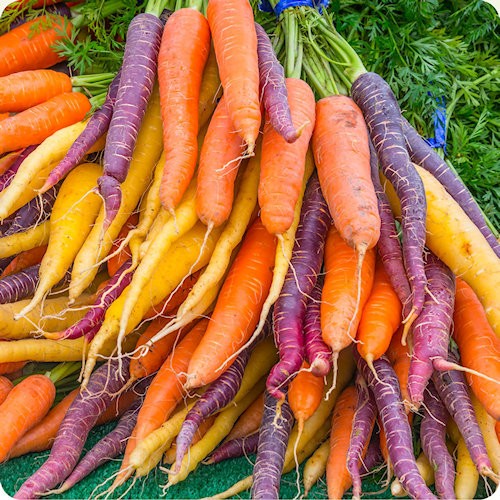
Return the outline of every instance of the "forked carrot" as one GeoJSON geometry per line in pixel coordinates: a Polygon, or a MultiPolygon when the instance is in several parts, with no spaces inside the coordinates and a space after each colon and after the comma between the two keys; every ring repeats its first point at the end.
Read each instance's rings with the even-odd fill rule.
{"type": "Polygon", "coordinates": [[[6,378],[7,377],[0,376],[0,405],[4,402],[10,392],[14,386],[10,379],[6,378]]]}
{"type": "Polygon", "coordinates": [[[1,276],[2,278],[9,275],[19,272],[27,268],[40,263],[47,248],[47,245],[42,245],[26,251],[22,252],[14,258],[4,270],[1,276]]]}

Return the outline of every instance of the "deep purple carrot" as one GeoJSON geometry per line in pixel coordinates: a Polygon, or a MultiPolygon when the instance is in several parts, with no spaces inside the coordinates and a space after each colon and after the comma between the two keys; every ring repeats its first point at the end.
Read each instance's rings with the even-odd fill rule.
{"type": "Polygon", "coordinates": [[[362,374],[374,396],[381,422],[386,436],[388,453],[396,475],[405,489],[411,497],[420,499],[432,499],[436,498],[426,485],[417,467],[414,455],[412,440],[412,431],[403,405],[398,379],[388,359],[384,356],[374,361],[372,371],[358,353],[357,348],[353,350],[358,369],[362,374]]]}
{"type": "Polygon", "coordinates": [[[129,259],[121,265],[115,274],[111,277],[107,283],[98,293],[94,303],[82,319],[64,331],[60,332],[59,339],[75,339],[84,336],[90,342],[102,323],[106,312],[109,307],[121,294],[126,287],[130,284],[133,274],[132,272],[127,272],[133,262],[129,259]]]}
{"type": "Polygon", "coordinates": [[[109,87],[105,101],[102,107],[95,112],[89,120],[84,130],[78,137],[68,151],[65,156],[50,173],[44,185],[40,191],[44,192],[54,186],[79,164],[86,154],[89,149],[94,145],[97,140],[105,134],[110,124],[116,99],[121,72],[118,72],[109,87]]]}
{"type": "MultiPolygon", "coordinates": [[[[447,371],[434,371],[432,380],[442,402],[457,425],[466,445],[472,460],[480,474],[498,481],[498,479],[494,473],[487,452],[486,446],[469,396],[467,383],[463,372],[455,370],[447,371]]],[[[457,363],[457,359],[450,353],[447,359],[452,363],[457,363]]]]}
{"type": "Polygon", "coordinates": [[[286,84],[284,68],[277,58],[272,46],[271,40],[264,29],[257,23],[255,23],[257,38],[257,47],[259,74],[259,80],[262,99],[267,116],[273,127],[288,143],[292,143],[298,138],[300,134],[294,127],[288,102],[288,94],[286,84]]]}
{"type": "Polygon", "coordinates": [[[436,152],[418,133],[407,120],[403,118],[402,125],[409,153],[413,162],[421,166],[428,171],[433,174],[435,178],[439,180],[446,190],[457,202],[482,233],[498,257],[500,258],[500,244],[488,226],[482,211],[470,192],[460,178],[436,152]]]}
{"type": "Polygon", "coordinates": [[[104,166],[103,175],[98,180],[99,191],[103,198],[105,210],[105,220],[103,224],[103,232],[105,232],[114,219],[121,203],[121,184],[126,178],[139,130],[153,87],[156,78],[158,54],[163,30],[164,22],[154,15],[146,12],[138,15],[132,20],[127,31],[126,42],[119,86],[107,137],[104,155],[104,166]]]}
{"type": "Polygon", "coordinates": [[[34,151],[37,146],[33,145],[28,147],[23,150],[6,172],[3,173],[0,177],[0,191],[4,190],[11,182],[25,158],[32,152],[34,151]]]}
{"type": "Polygon", "coordinates": [[[446,444],[446,426],[449,416],[431,380],[428,385],[424,398],[424,410],[420,430],[420,434],[423,451],[431,464],[434,471],[436,490],[440,498],[451,499],[455,498],[454,488],[455,470],[453,459],[448,450],[446,444]]]}
{"type": "Polygon", "coordinates": [[[275,337],[275,342],[279,350],[280,361],[273,367],[266,382],[267,391],[276,398],[283,399],[284,395],[283,389],[291,380],[301,367],[305,354],[305,339],[303,329],[307,303],[315,285],[322,266],[326,234],[331,224],[331,219],[327,205],[322,194],[317,174],[311,176],[306,189],[290,263],[280,295],[274,306],[273,315],[273,325],[275,337]]]}
{"type": "Polygon", "coordinates": [[[4,273],[3,272],[5,269],[15,257],[16,256],[10,256],[12,257],[1,258],[0,261],[0,273],[4,273]]]}
{"type": "Polygon", "coordinates": [[[383,458],[382,453],[380,447],[380,439],[377,433],[373,432],[371,438],[366,454],[360,465],[360,474],[363,476],[371,473],[373,469],[383,463],[383,458]]]}
{"type": "Polygon", "coordinates": [[[426,198],[423,183],[409,157],[401,124],[401,112],[395,96],[386,81],[376,73],[368,72],[358,77],[351,87],[351,94],[353,99],[363,112],[383,173],[395,189],[400,201],[403,242],[402,248],[405,267],[412,293],[412,308],[406,324],[405,334],[415,318],[420,314],[424,301],[426,281],[423,256],[425,242],[426,198]]]}
{"type": "Polygon", "coordinates": [[[393,213],[388,199],[380,180],[379,172],[378,159],[373,144],[369,141],[370,153],[371,176],[377,197],[378,207],[381,223],[380,235],[377,247],[379,255],[383,264],[384,268],[388,275],[391,283],[403,306],[403,317],[406,318],[410,312],[411,308],[411,290],[403,261],[403,256],[393,213]]]}
{"type": "Polygon", "coordinates": [[[204,463],[209,464],[218,463],[231,458],[235,458],[257,453],[259,437],[259,433],[258,431],[246,436],[233,439],[226,442],[216,448],[209,459],[204,463]]]}
{"type": "Polygon", "coordinates": [[[408,391],[411,402],[417,409],[423,401],[425,388],[432,375],[434,368],[439,369],[440,363],[447,362],[453,315],[455,291],[455,276],[445,264],[429,251],[425,268],[427,279],[427,287],[424,305],[420,314],[413,324],[411,329],[412,341],[412,353],[408,377],[408,391]]]}
{"type": "Polygon", "coordinates": [[[51,449],[50,455],[46,461],[31,477],[27,479],[16,493],[14,498],[27,499],[37,498],[53,488],[66,479],[73,470],[79,458],[89,432],[95,424],[99,416],[111,403],[125,383],[128,372],[129,358],[123,358],[119,360],[112,358],[93,373],[85,390],[78,395],[69,408],[62,422],[51,449]]]}
{"type": "Polygon", "coordinates": [[[253,482],[250,497],[256,500],[263,499],[268,500],[280,498],[279,491],[286,450],[293,423],[293,415],[286,398],[282,400],[278,400],[266,391],[264,402],[264,411],[260,429],[256,461],[253,470],[253,482]]]}
{"type": "Polygon", "coordinates": [[[371,438],[377,415],[377,407],[373,396],[369,390],[365,380],[358,372],[356,379],[356,386],[358,397],[356,410],[352,427],[349,448],[347,458],[347,467],[352,479],[352,498],[361,498],[361,485],[360,468],[364,451],[371,438]]]}
{"type": "Polygon", "coordinates": [[[310,365],[311,372],[316,376],[320,377],[324,377],[329,373],[332,368],[332,352],[329,346],[323,341],[321,333],[321,323],[320,316],[321,296],[324,278],[321,274],[317,280],[308,302],[304,319],[303,329],[305,338],[305,348],[306,358],[310,365]]]}

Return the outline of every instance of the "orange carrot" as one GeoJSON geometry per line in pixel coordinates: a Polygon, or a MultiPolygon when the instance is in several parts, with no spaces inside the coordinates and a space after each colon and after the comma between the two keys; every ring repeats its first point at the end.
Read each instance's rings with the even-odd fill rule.
{"type": "MultiPolygon", "coordinates": [[[[4,174],[14,163],[19,156],[20,156],[24,149],[20,149],[20,150],[12,152],[0,158],[0,175],[4,174]]],[[[9,117],[10,116],[7,112],[6,114],[0,114],[0,121],[9,117]]]]}
{"type": "Polygon", "coordinates": [[[10,362],[0,363],[0,375],[4,375],[9,374],[16,372],[20,370],[24,367],[27,362],[28,361],[20,361],[18,362],[10,362]]]}
{"type": "Polygon", "coordinates": [[[405,408],[407,413],[409,413],[410,409],[409,403],[410,399],[408,391],[408,377],[411,358],[408,345],[403,345],[401,341],[402,339],[403,329],[401,326],[393,336],[386,352],[386,354],[396,374],[399,381],[403,402],[405,402],[405,408]]]}
{"type": "Polygon", "coordinates": [[[247,409],[239,418],[226,438],[226,442],[230,440],[244,437],[251,434],[260,429],[264,407],[264,393],[262,393],[247,409]]]}
{"type": "Polygon", "coordinates": [[[17,273],[25,269],[41,262],[47,248],[47,245],[43,245],[26,251],[22,252],[11,261],[0,276],[3,277],[13,274],[17,273]]]}
{"type": "Polygon", "coordinates": [[[367,250],[359,275],[359,283],[357,283],[358,269],[358,260],[355,249],[348,246],[333,224],[328,231],[325,247],[325,263],[326,275],[322,292],[320,309],[322,336],[325,343],[331,347],[335,366],[340,351],[351,344],[355,337],[363,308],[371,292],[375,266],[375,253],[373,249],[367,250]]]}
{"type": "Polygon", "coordinates": [[[334,223],[344,240],[353,247],[361,258],[365,251],[374,247],[378,241],[380,233],[380,219],[375,191],[371,178],[370,157],[367,127],[362,112],[350,97],[338,95],[327,97],[318,101],[316,108],[317,117],[313,137],[313,150],[321,187],[330,210],[334,223]]]}
{"type": "Polygon", "coordinates": [[[0,377],[0,405],[4,402],[10,392],[14,386],[12,382],[8,378],[1,376],[0,377]]]}
{"type": "Polygon", "coordinates": [[[234,128],[246,144],[248,153],[253,153],[261,122],[261,111],[259,101],[259,75],[257,53],[257,39],[252,8],[248,0],[209,0],[207,10],[207,16],[212,36],[221,81],[229,112],[234,128]]]}
{"type": "Polygon", "coordinates": [[[339,499],[343,498],[344,493],[351,485],[351,477],[347,469],[346,465],[352,426],[356,409],[357,397],[357,392],[354,386],[348,386],[340,395],[335,405],[332,420],[332,425],[330,437],[330,452],[328,458],[326,470],[326,477],[328,493],[328,498],[335,499],[339,499]]]}
{"type": "Polygon", "coordinates": [[[210,50],[210,30],[207,20],[203,14],[192,8],[182,8],[171,15],[166,24],[163,34],[158,59],[158,75],[160,91],[165,162],[160,189],[160,197],[163,207],[171,212],[177,207],[192,178],[198,157],[198,106],[203,72],[210,50]]]}
{"type": "Polygon", "coordinates": [[[498,441],[500,442],[500,421],[497,421],[495,425],[495,429],[498,441]]]}
{"type": "Polygon", "coordinates": [[[388,276],[381,261],[379,259],[376,263],[374,280],[371,293],[363,309],[356,337],[358,341],[357,346],[358,351],[373,371],[373,361],[381,357],[386,351],[395,332],[401,323],[402,306],[398,297],[392,286],[388,276]]]}
{"type": "Polygon", "coordinates": [[[233,354],[250,338],[258,322],[262,307],[271,286],[276,248],[276,237],[266,230],[260,219],[256,219],[245,235],[242,245],[230,269],[219,295],[207,332],[194,353],[189,365],[186,387],[190,389],[200,387],[217,379],[234,360],[233,354]]]}
{"type": "Polygon", "coordinates": [[[58,130],[73,124],[83,119],[92,106],[84,94],[77,92],[67,92],[56,96],[40,104],[8,118],[0,122],[0,154],[22,148],[31,145],[38,144],[58,130]]]}
{"type": "MultiPolygon", "coordinates": [[[[131,253],[128,245],[116,255],[110,258],[107,262],[107,268],[109,276],[113,276],[116,272],[125,262],[131,258],[131,253]]],[[[127,220],[123,226],[113,244],[109,253],[112,254],[118,249],[121,243],[130,231],[136,227],[139,219],[138,215],[134,212],[127,220]]]]}
{"type": "Polygon", "coordinates": [[[57,71],[40,69],[42,70],[23,71],[5,76],[0,78],[0,112],[19,112],[44,102],[55,96],[72,90],[72,83],[70,78],[65,74],[57,71]]]}
{"type": "MultiPolygon", "coordinates": [[[[470,286],[464,281],[457,277],[456,282],[456,289],[455,306],[453,320],[454,327],[453,332],[453,338],[459,347],[461,363],[465,367],[477,371],[500,382],[500,340],[494,332],[487,319],[483,306],[470,286]]],[[[466,377],[472,390],[487,412],[496,420],[500,420],[500,384],[467,372],[466,377]]]]}
{"type": "Polygon", "coordinates": [[[0,121],[1,121],[9,117],[10,115],[10,113],[0,113],[0,121]]]}
{"type": "Polygon", "coordinates": [[[30,376],[23,380],[12,389],[5,400],[0,406],[0,463],[5,460],[14,444],[32,427],[38,423],[48,412],[54,400],[56,391],[55,387],[52,381],[49,377],[42,375],[36,374],[30,376]]]}
{"type": "Polygon", "coordinates": [[[313,92],[307,83],[300,79],[286,78],[287,93],[293,124],[296,129],[303,127],[300,137],[294,142],[290,144],[276,131],[270,121],[266,121],[263,134],[261,168],[258,197],[263,223],[270,233],[281,234],[288,230],[293,221],[295,208],[303,182],[306,156],[315,121],[315,100],[313,92]]]}
{"type": "Polygon", "coordinates": [[[15,28],[0,37],[0,72],[0,76],[4,76],[21,71],[48,68],[65,59],[52,48],[55,43],[66,38],[71,34],[72,28],[71,22],[63,16],[53,14],[38,17],[15,28]]]}
{"type": "Polygon", "coordinates": [[[99,426],[115,420],[125,412],[132,404],[136,400],[138,396],[137,392],[133,387],[118,396],[112,403],[99,417],[96,422],[95,426],[99,426]]]}
{"type": "Polygon", "coordinates": [[[200,220],[208,226],[209,230],[222,224],[228,219],[232,208],[234,196],[234,186],[239,167],[241,162],[244,144],[240,137],[234,131],[233,124],[229,115],[225,97],[222,96],[211,119],[201,150],[199,166],[197,176],[196,211],[200,220]]]}

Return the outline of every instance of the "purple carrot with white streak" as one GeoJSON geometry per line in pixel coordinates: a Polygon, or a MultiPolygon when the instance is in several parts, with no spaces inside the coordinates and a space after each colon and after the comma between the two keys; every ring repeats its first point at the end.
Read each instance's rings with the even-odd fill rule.
{"type": "Polygon", "coordinates": [[[368,72],[358,77],[351,87],[351,94],[353,99],[363,112],[380,165],[385,176],[394,187],[400,201],[403,243],[402,247],[404,263],[411,289],[411,310],[405,325],[405,336],[414,319],[419,315],[424,303],[426,280],[423,255],[426,236],[425,226],[427,205],[424,187],[421,179],[411,161],[407,150],[401,123],[402,116],[397,100],[387,82],[376,73],[368,72]]]}
{"type": "Polygon", "coordinates": [[[368,446],[366,454],[360,465],[360,474],[363,476],[371,473],[373,469],[383,463],[383,458],[382,453],[380,447],[380,439],[378,433],[372,432],[371,440],[368,446]]]}
{"type": "Polygon", "coordinates": [[[75,339],[84,336],[90,342],[96,334],[104,320],[105,314],[109,307],[121,294],[126,287],[130,284],[133,273],[128,271],[132,263],[130,259],[122,264],[115,274],[111,277],[107,283],[98,293],[95,301],[83,318],[73,325],[64,331],[60,332],[56,339],[75,339]]]}
{"type": "Polygon", "coordinates": [[[235,458],[257,453],[259,437],[259,432],[257,431],[247,436],[236,438],[228,441],[219,446],[205,463],[208,464],[215,464],[231,458],[235,458]]]}
{"type": "Polygon", "coordinates": [[[117,213],[121,203],[121,185],[127,176],[133,152],[140,127],[156,78],[159,49],[164,26],[164,22],[154,15],[146,12],[134,17],[128,28],[120,80],[112,116],[105,145],[103,174],[98,180],[99,191],[104,200],[105,218],[103,225],[103,235],[111,224],[117,213]]]}
{"type": "MultiPolygon", "coordinates": [[[[433,374],[432,380],[441,400],[444,404],[448,412],[455,422],[463,438],[470,455],[479,473],[483,476],[489,477],[496,482],[498,482],[498,477],[493,471],[484,440],[470,398],[468,390],[468,386],[463,372],[455,370],[441,371],[436,370],[433,374]]],[[[458,363],[457,358],[450,352],[447,360],[454,364],[458,363]]]]}
{"type": "Polygon", "coordinates": [[[360,466],[362,462],[363,451],[371,438],[377,415],[377,407],[373,396],[369,390],[365,380],[358,371],[356,378],[356,388],[358,396],[357,405],[352,428],[350,442],[347,457],[347,467],[352,479],[352,497],[359,499],[361,496],[361,487],[360,466]]]}
{"type": "Polygon", "coordinates": [[[5,188],[9,186],[12,180],[19,169],[22,163],[27,156],[36,149],[37,145],[33,145],[24,149],[9,168],[9,169],[0,176],[0,191],[4,190],[5,188]]]}
{"type": "Polygon", "coordinates": [[[288,143],[292,143],[298,138],[300,134],[294,127],[288,102],[288,94],[286,84],[284,68],[277,58],[272,46],[271,40],[264,29],[256,22],[255,26],[257,37],[257,47],[260,87],[262,99],[267,116],[273,127],[288,143]]]}
{"type": "Polygon", "coordinates": [[[105,134],[109,127],[113,113],[120,79],[121,71],[119,71],[111,83],[108,90],[105,101],[101,108],[95,111],[89,120],[85,128],[69,149],[65,156],[51,172],[40,191],[43,193],[55,185],[80,163],[90,148],[105,134]]]}
{"type": "Polygon", "coordinates": [[[408,377],[408,390],[411,404],[418,408],[423,401],[425,388],[434,370],[442,368],[444,362],[447,370],[448,347],[451,334],[455,293],[455,276],[447,266],[429,250],[425,267],[427,279],[427,287],[424,305],[420,314],[413,324],[411,329],[412,341],[412,353],[408,377]]]}
{"type": "Polygon", "coordinates": [[[309,180],[304,196],[301,212],[290,263],[281,292],[274,306],[273,315],[273,325],[276,344],[279,350],[280,361],[273,367],[266,381],[267,391],[276,398],[283,399],[284,395],[283,389],[300,369],[305,355],[305,338],[303,330],[304,321],[308,300],[312,293],[323,262],[324,248],[327,231],[331,224],[331,219],[327,204],[322,194],[317,174],[315,172],[309,180]]]}
{"type": "Polygon", "coordinates": [[[402,251],[395,222],[393,213],[388,199],[380,180],[377,154],[371,141],[369,140],[370,152],[371,177],[376,193],[379,213],[381,221],[380,235],[377,247],[378,252],[385,270],[389,277],[391,283],[403,306],[403,317],[406,318],[410,312],[411,306],[411,290],[410,286],[404,265],[402,251]]]}
{"type": "Polygon", "coordinates": [[[421,423],[420,434],[423,451],[431,464],[434,471],[436,490],[440,498],[451,499],[455,498],[454,488],[455,470],[453,458],[448,451],[446,444],[446,425],[449,415],[436,390],[431,380],[428,385],[424,395],[423,416],[421,423]]]}
{"type": "Polygon", "coordinates": [[[79,393],[69,408],[60,426],[47,460],[32,476],[27,479],[16,493],[14,498],[25,499],[37,498],[53,488],[66,479],[73,470],[77,463],[88,435],[98,418],[114,400],[120,390],[125,385],[130,359],[123,356],[120,360],[111,358],[108,362],[99,367],[91,376],[88,384],[85,390],[79,393]]]}
{"type": "Polygon", "coordinates": [[[417,467],[414,455],[412,437],[412,431],[404,408],[398,379],[388,359],[384,355],[373,362],[373,372],[355,348],[353,350],[358,369],[362,374],[374,396],[375,400],[387,441],[387,449],[394,472],[409,495],[414,498],[436,499],[425,483],[417,467]]]}
{"type": "Polygon", "coordinates": [[[319,377],[325,377],[333,367],[332,352],[329,346],[323,341],[321,333],[321,321],[320,316],[321,296],[324,280],[324,275],[319,275],[308,302],[305,315],[303,328],[305,339],[305,348],[306,358],[310,365],[310,369],[312,374],[319,377]]]}
{"type": "Polygon", "coordinates": [[[460,178],[453,170],[418,133],[407,120],[403,118],[402,125],[408,150],[413,162],[419,165],[432,174],[443,185],[446,190],[457,202],[481,232],[500,259],[500,244],[486,222],[484,215],[479,206],[468,189],[460,178]]]}
{"type": "Polygon", "coordinates": [[[260,430],[256,461],[253,470],[253,482],[251,490],[251,498],[257,500],[261,499],[270,500],[280,498],[279,491],[286,450],[293,423],[293,414],[286,398],[282,400],[277,399],[266,391],[264,402],[264,411],[260,430]]]}

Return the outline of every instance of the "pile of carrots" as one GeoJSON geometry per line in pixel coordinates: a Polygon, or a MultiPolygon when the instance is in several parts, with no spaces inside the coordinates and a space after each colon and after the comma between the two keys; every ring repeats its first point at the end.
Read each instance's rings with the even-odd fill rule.
{"type": "MultiPolygon", "coordinates": [[[[303,479],[305,495],[325,473],[329,498],[341,498],[352,487],[353,498],[362,496],[362,477],[385,466],[392,494],[423,498],[447,498],[473,498],[481,475],[493,489],[500,479],[500,245],[464,184],[402,116],[394,94],[381,76],[367,72],[355,52],[316,8],[302,5],[304,19],[314,19],[317,39],[332,51],[324,62],[294,35],[257,24],[249,0],[176,1],[149,0],[129,26],[122,68],[109,85],[104,103],[96,111],[70,78],[49,68],[58,61],[52,42],[38,34],[20,54],[29,29],[27,22],[0,37],[0,61],[11,61],[0,76],[0,148],[0,362],[0,462],[31,452],[51,449],[46,462],[21,485],[14,498],[33,498],[66,491],[102,464],[123,454],[121,465],[107,494],[150,472],[161,462],[168,464],[166,488],[185,480],[197,466],[256,452],[254,473],[216,497],[229,498],[251,487],[252,498],[279,498],[281,475],[305,461],[303,479]],[[87,437],[94,426],[119,417],[116,428],[80,460],[87,437]],[[56,404],[57,381],[78,369],[83,358],[80,385],[56,404]],[[27,362],[61,363],[51,371],[22,377],[27,362]],[[418,430],[422,452],[415,457],[412,441],[418,430]]],[[[287,26],[302,29],[293,8],[276,14],[287,26]]]]}

